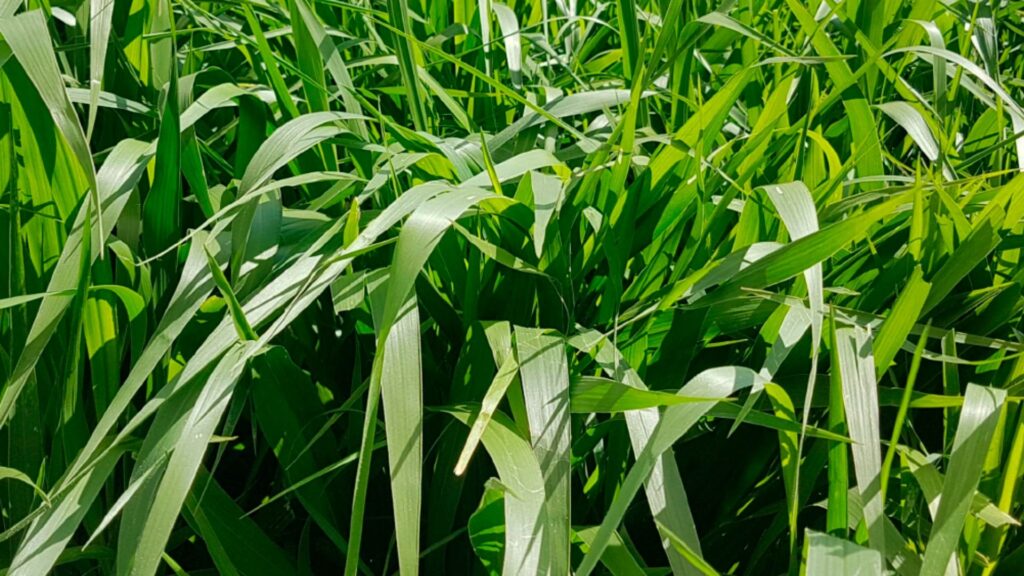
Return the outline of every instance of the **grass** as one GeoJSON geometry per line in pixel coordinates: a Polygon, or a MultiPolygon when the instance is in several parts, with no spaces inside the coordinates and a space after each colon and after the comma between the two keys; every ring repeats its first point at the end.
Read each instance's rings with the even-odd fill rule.
{"type": "Polygon", "coordinates": [[[0,0],[0,451],[0,574],[612,574],[862,574],[1008,576],[1023,573],[1024,342],[1022,338],[1024,218],[1024,3],[849,0],[808,5],[799,0],[711,3],[700,0],[543,1],[303,0],[0,0]]]}

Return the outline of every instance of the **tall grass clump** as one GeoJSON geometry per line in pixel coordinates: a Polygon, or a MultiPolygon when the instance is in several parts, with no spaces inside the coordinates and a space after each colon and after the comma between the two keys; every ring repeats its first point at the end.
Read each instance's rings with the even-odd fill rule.
{"type": "Polygon", "coordinates": [[[1019,0],[740,0],[0,0],[0,575],[230,575],[786,575],[1016,576],[1024,573],[1024,325],[1024,3],[1019,0]]]}

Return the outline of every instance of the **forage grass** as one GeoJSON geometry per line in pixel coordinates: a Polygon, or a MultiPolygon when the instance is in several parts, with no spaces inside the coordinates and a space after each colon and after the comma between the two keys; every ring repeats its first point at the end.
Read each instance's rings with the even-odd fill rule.
{"type": "Polygon", "coordinates": [[[0,574],[221,574],[798,575],[865,574],[1002,576],[1023,574],[1024,348],[1024,36],[1023,3],[908,0],[709,2],[698,0],[239,0],[0,0],[0,563],[0,574]]]}

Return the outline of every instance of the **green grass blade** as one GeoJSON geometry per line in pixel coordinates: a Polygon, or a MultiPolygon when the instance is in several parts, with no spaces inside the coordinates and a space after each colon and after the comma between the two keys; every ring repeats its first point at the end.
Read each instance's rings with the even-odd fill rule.
{"type": "Polygon", "coordinates": [[[964,404],[950,456],[949,465],[924,557],[922,572],[926,574],[943,572],[950,561],[958,544],[971,500],[980,479],[985,460],[1006,395],[1004,390],[969,384],[964,397],[964,404]]]}
{"type": "Polygon", "coordinates": [[[105,0],[90,0],[90,77],[89,100],[90,105],[86,133],[86,141],[91,140],[95,122],[100,93],[103,84],[107,50],[111,31],[114,6],[114,2],[105,0]]]}
{"type": "MultiPolygon", "coordinates": [[[[710,404],[685,404],[668,408],[652,434],[648,443],[638,455],[636,463],[629,472],[619,492],[605,517],[590,549],[577,569],[577,574],[587,576],[594,568],[614,532],[625,514],[627,507],[655,466],[660,455],[670,448],[675,441],[689,430],[711,408],[710,404]]],[[[706,370],[692,379],[679,390],[681,395],[714,399],[724,398],[759,381],[764,384],[763,379],[749,369],[731,366],[706,370]]]]}
{"type": "MultiPolygon", "coordinates": [[[[828,449],[828,491],[826,528],[830,535],[846,538],[850,514],[848,510],[850,486],[848,457],[849,451],[846,445],[834,442],[828,449]]],[[[836,369],[840,364],[835,318],[834,314],[829,317],[830,345],[830,364],[833,368],[829,372],[828,431],[838,434],[847,434],[848,429],[844,404],[844,383],[840,369],[836,369]]]]}
{"type": "MultiPolygon", "coordinates": [[[[47,291],[53,295],[44,298],[28,333],[27,340],[0,398],[0,426],[5,425],[9,419],[19,395],[33,372],[42,352],[53,336],[58,323],[72,300],[70,293],[78,284],[86,211],[80,211],[47,287],[47,291]]],[[[111,230],[128,200],[129,193],[140,176],[150,149],[138,141],[125,140],[113,151],[101,169],[97,179],[104,208],[101,218],[104,224],[89,232],[98,236],[98,230],[111,230]]],[[[96,259],[97,253],[93,251],[92,260],[96,259]]]]}
{"type": "Polygon", "coordinates": [[[876,376],[880,377],[890,366],[897,353],[904,343],[920,314],[929,293],[931,285],[923,279],[923,272],[919,266],[914,271],[893,305],[892,309],[880,328],[877,336],[873,341],[873,352],[876,364],[876,376]]]}
{"type": "Polygon", "coordinates": [[[614,413],[696,402],[707,403],[708,399],[696,397],[687,397],[669,393],[636,388],[614,380],[597,377],[582,376],[574,380],[571,387],[571,408],[573,413],[583,414],[598,413],[614,413]]]}
{"type": "Polygon", "coordinates": [[[881,474],[881,490],[884,501],[889,480],[889,476],[903,427],[905,424],[911,398],[913,394],[917,376],[920,366],[925,343],[927,339],[927,331],[925,331],[919,339],[911,364],[910,369],[905,385],[903,397],[898,410],[889,445],[882,463],[881,474]]]}
{"type": "Polygon", "coordinates": [[[519,366],[514,355],[508,355],[499,368],[481,403],[480,411],[475,415],[467,438],[455,468],[455,475],[463,474],[484,432],[510,385],[512,385],[519,373],[519,366]]]}
{"type": "Polygon", "coordinates": [[[854,468],[858,491],[864,510],[863,515],[868,531],[871,548],[885,556],[884,513],[881,486],[881,466],[882,462],[877,389],[870,333],[862,327],[846,327],[835,330],[838,365],[831,369],[840,370],[846,421],[851,438],[854,442],[852,449],[854,468]]]}
{"type": "Polygon", "coordinates": [[[75,530],[88,510],[88,506],[82,506],[81,502],[90,502],[97,496],[124,450],[116,448],[105,453],[69,491],[54,499],[53,506],[43,512],[46,523],[37,518],[28,529],[8,569],[8,574],[42,574],[50,572],[74,534],[75,530]]]}
{"type": "Polygon", "coordinates": [[[744,288],[762,288],[792,277],[806,270],[817,263],[835,254],[845,245],[853,239],[863,236],[872,224],[889,214],[906,200],[902,194],[856,215],[826,227],[817,232],[790,243],[744,269],[710,295],[698,301],[699,306],[710,306],[742,294],[744,288]]]}
{"type": "MultiPolygon", "coordinates": [[[[684,486],[674,459],[673,451],[669,449],[656,457],[644,487],[645,493],[652,516],[682,538],[689,548],[699,555],[701,551],[699,538],[684,486]]],[[[648,389],[636,371],[630,368],[619,350],[601,334],[594,331],[585,331],[569,340],[569,344],[581,351],[593,354],[603,371],[612,379],[620,380],[629,387],[643,391],[648,389]]],[[[657,428],[661,419],[659,411],[652,408],[626,412],[625,416],[631,444],[635,454],[642,454],[651,441],[651,436],[657,428]]],[[[696,574],[691,565],[671,544],[667,538],[663,538],[662,545],[668,557],[674,573],[696,574]]]]}
{"type": "Polygon", "coordinates": [[[0,480],[10,480],[20,482],[32,488],[41,499],[48,505],[50,505],[49,499],[44,491],[24,473],[16,469],[8,467],[0,467],[0,480]]]}
{"type": "MultiPolygon", "coordinates": [[[[481,440],[497,469],[505,490],[505,541],[502,574],[527,576],[540,573],[543,565],[542,542],[537,541],[543,532],[537,529],[546,525],[545,482],[533,450],[529,443],[518,435],[509,419],[499,412],[495,414],[490,425],[484,430],[481,440]]],[[[471,411],[464,409],[450,409],[448,413],[468,425],[472,415],[471,411]]]]}
{"type": "MultiPolygon", "coordinates": [[[[360,116],[364,113],[356,97],[356,88],[341,54],[337,49],[321,23],[316,17],[305,0],[294,0],[304,26],[312,41],[316,46],[325,69],[329,72],[341,96],[346,112],[355,116],[360,116]]],[[[354,132],[364,138],[368,135],[364,122],[356,117],[352,122],[354,132]]]]}
{"type": "Polygon", "coordinates": [[[534,536],[543,541],[541,573],[561,574],[569,571],[570,481],[570,438],[569,379],[564,340],[559,335],[541,330],[516,326],[514,330],[515,346],[526,409],[529,421],[532,444],[544,478],[546,518],[542,533],[534,536]]]}
{"type": "Polygon", "coordinates": [[[911,138],[918,146],[926,157],[933,162],[938,160],[940,153],[940,148],[931,128],[920,111],[907,102],[901,101],[893,101],[879,104],[878,108],[904,129],[911,138]]]}
{"type": "Polygon", "coordinates": [[[181,142],[177,72],[176,65],[172,72],[165,97],[156,152],[153,184],[143,203],[143,226],[146,251],[150,255],[162,253],[180,236],[182,195],[181,176],[181,142]]]}
{"type": "Polygon", "coordinates": [[[417,130],[424,130],[428,127],[425,101],[417,72],[417,59],[415,45],[408,39],[412,31],[409,6],[407,0],[388,0],[387,5],[389,19],[392,26],[401,33],[395,35],[393,42],[398,59],[402,82],[406,91],[407,103],[409,107],[413,126],[417,130]]]}
{"type": "Polygon", "coordinates": [[[420,331],[420,318],[415,297],[410,296],[398,316],[385,344],[381,381],[381,387],[392,489],[397,547],[401,574],[417,575],[420,552],[420,525],[423,446],[423,400],[420,331]]]}
{"type": "Polygon", "coordinates": [[[673,533],[664,526],[659,524],[659,529],[667,535],[674,548],[700,573],[706,576],[717,576],[720,574],[715,569],[698,555],[678,536],[673,533]]]}
{"type": "Polygon", "coordinates": [[[167,421],[177,423],[165,429],[158,421],[149,432],[149,437],[143,447],[136,473],[146,474],[146,459],[151,449],[161,446],[170,448],[172,452],[163,466],[162,474],[152,476],[151,489],[142,491],[126,505],[119,534],[117,570],[119,574],[155,574],[174,525],[198,471],[208,442],[228,405],[234,387],[247,364],[247,360],[260,348],[258,343],[250,341],[234,345],[222,358],[209,376],[207,384],[194,400],[194,406],[175,404],[161,412],[161,416],[174,413],[173,409],[183,410],[180,415],[171,416],[167,421]]]}
{"type": "MultiPolygon", "coordinates": [[[[635,555],[625,544],[619,535],[615,534],[601,559],[602,562],[613,576],[641,576],[647,573],[642,564],[635,555]]],[[[575,536],[588,548],[597,530],[597,527],[582,528],[574,531],[575,536]]]]}
{"type": "Polygon", "coordinates": [[[847,540],[808,530],[806,535],[807,549],[807,558],[805,568],[806,574],[841,574],[845,575],[864,574],[882,574],[884,565],[882,560],[882,556],[877,550],[861,547],[847,540]]]}
{"type": "MultiPolygon", "coordinates": [[[[0,32],[15,58],[19,61],[49,110],[55,124],[71,148],[88,182],[94,213],[102,213],[101,193],[98,187],[96,171],[85,135],[78,118],[67,95],[52,47],[46,21],[40,9],[9,18],[0,19],[0,32]]],[[[97,253],[103,254],[105,239],[104,230],[110,230],[103,221],[96,219],[99,227],[97,253]]]]}

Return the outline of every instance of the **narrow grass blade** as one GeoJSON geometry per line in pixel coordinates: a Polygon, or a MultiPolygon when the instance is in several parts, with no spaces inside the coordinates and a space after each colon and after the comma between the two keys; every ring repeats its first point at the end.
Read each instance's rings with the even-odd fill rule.
{"type": "MultiPolygon", "coordinates": [[[[830,535],[846,538],[851,514],[849,510],[849,497],[850,487],[848,458],[850,452],[845,444],[833,443],[828,450],[828,487],[826,529],[830,535]]],[[[836,327],[835,315],[831,314],[829,319],[830,343],[830,364],[833,368],[829,372],[828,431],[839,434],[846,434],[848,430],[844,398],[844,381],[840,369],[835,368],[841,364],[836,327]]]]}
{"type": "Polygon", "coordinates": [[[807,559],[805,567],[806,574],[862,575],[883,573],[883,557],[877,550],[861,547],[847,540],[838,538],[807,529],[806,537],[807,547],[807,559]]]}
{"type": "Polygon", "coordinates": [[[836,341],[838,365],[831,369],[840,371],[841,375],[846,422],[853,442],[852,451],[858,491],[864,510],[863,515],[868,531],[871,548],[885,556],[884,513],[881,486],[881,465],[882,461],[877,388],[870,333],[862,327],[844,327],[836,330],[836,341]]]}
{"type": "Polygon", "coordinates": [[[889,215],[906,201],[905,195],[898,195],[879,205],[824,228],[817,232],[790,243],[769,255],[755,262],[737,274],[713,293],[698,301],[699,306],[709,306],[743,294],[743,288],[759,288],[771,285],[801,273],[817,263],[835,254],[847,243],[866,234],[870,225],[889,215]]]}
{"type": "Polygon", "coordinates": [[[10,480],[20,482],[32,488],[41,499],[48,505],[50,504],[49,500],[45,492],[29,477],[25,473],[13,468],[0,466],[0,481],[5,480],[10,480]]]}
{"type": "MultiPolygon", "coordinates": [[[[642,563],[623,541],[620,535],[616,533],[612,538],[602,557],[601,561],[613,576],[642,576],[648,573],[642,563]]],[[[594,526],[575,530],[575,536],[582,542],[584,554],[595,536],[598,528],[594,526]]]]}
{"type": "Polygon", "coordinates": [[[114,9],[114,2],[110,0],[89,0],[90,12],[90,69],[89,108],[86,133],[86,142],[91,139],[95,123],[100,94],[103,84],[107,53],[112,25],[114,9]]]}
{"type": "Polygon", "coordinates": [[[423,389],[421,361],[420,319],[415,296],[410,296],[402,308],[385,344],[381,381],[381,387],[391,480],[391,489],[400,572],[404,575],[417,575],[420,552],[420,520],[423,472],[423,389]]]}
{"type": "Polygon", "coordinates": [[[207,384],[195,399],[195,405],[178,404],[162,411],[160,415],[174,414],[176,408],[182,411],[179,419],[172,416],[165,421],[172,425],[165,428],[158,421],[151,430],[140,455],[140,464],[135,470],[146,474],[145,465],[147,454],[159,445],[170,447],[172,451],[161,475],[153,476],[153,489],[141,491],[125,508],[119,535],[118,573],[149,575],[156,573],[167,541],[201,464],[208,442],[228,405],[233,390],[249,359],[259,348],[259,343],[249,341],[234,345],[218,363],[208,378],[207,384]]]}
{"type": "MultiPolygon", "coordinates": [[[[686,404],[669,407],[653,432],[648,443],[637,456],[636,463],[630,470],[602,523],[590,549],[577,569],[577,575],[587,576],[594,568],[614,532],[624,517],[626,510],[642,484],[654,468],[660,455],[671,448],[672,444],[702,418],[712,408],[710,404],[686,404]]],[[[680,389],[680,394],[692,397],[706,397],[713,400],[724,398],[744,388],[748,388],[758,382],[764,384],[764,380],[750,369],[730,366],[710,369],[698,374],[680,389]]]]}
{"type": "MultiPolygon", "coordinates": [[[[797,483],[799,476],[799,435],[792,432],[778,431],[780,462],[787,502],[787,514],[790,533],[790,554],[792,558],[796,552],[798,533],[798,518],[800,502],[797,483]]],[[[797,417],[792,401],[784,389],[775,384],[769,383],[764,388],[778,418],[795,422],[797,417]]]]}
{"type": "Polygon", "coordinates": [[[294,0],[304,25],[310,36],[311,41],[315,44],[326,69],[330,74],[337,88],[340,92],[346,111],[355,117],[352,122],[354,132],[364,138],[368,136],[366,127],[362,119],[357,117],[363,115],[363,110],[356,97],[356,89],[342,56],[327,33],[325,29],[310,8],[306,0],[294,0]]]}
{"type": "MultiPolygon", "coordinates": [[[[669,449],[656,457],[651,470],[644,484],[644,490],[652,516],[685,541],[688,547],[699,555],[701,551],[700,543],[685,489],[676,465],[673,450],[669,449]]],[[[569,340],[570,344],[579,350],[592,354],[605,373],[614,380],[619,380],[629,387],[644,391],[648,389],[637,372],[630,367],[618,349],[602,335],[594,331],[584,331],[569,340]]],[[[659,425],[661,414],[656,408],[625,412],[625,417],[634,454],[640,455],[650,443],[652,435],[659,425]]],[[[667,537],[662,539],[662,546],[668,557],[674,573],[691,574],[697,573],[681,554],[677,552],[667,537]]]]}
{"type": "Polygon", "coordinates": [[[480,410],[472,421],[471,428],[455,468],[455,475],[463,474],[485,430],[509,387],[517,378],[519,371],[519,366],[514,355],[508,355],[500,367],[487,391],[481,404],[480,410]]]}
{"type": "Polygon", "coordinates": [[[428,127],[425,102],[417,71],[417,58],[414,44],[408,39],[412,29],[410,19],[409,6],[407,0],[387,0],[388,15],[391,23],[401,34],[396,34],[394,40],[394,48],[397,54],[401,76],[405,89],[413,125],[418,130],[424,130],[428,127]]]}
{"type": "Polygon", "coordinates": [[[906,285],[897,298],[889,314],[880,327],[878,335],[873,342],[877,376],[880,377],[889,367],[899,351],[917,320],[927,298],[931,285],[923,279],[923,272],[919,266],[913,272],[906,285]]]}
{"type": "Polygon", "coordinates": [[[570,477],[570,410],[568,366],[563,338],[547,331],[516,326],[514,330],[516,352],[533,447],[544,478],[546,518],[543,541],[541,574],[563,574],[569,571],[570,477]]]}
{"type": "MultiPolygon", "coordinates": [[[[79,282],[79,276],[86,210],[79,213],[47,287],[50,296],[44,298],[29,331],[27,340],[0,398],[0,426],[4,426],[10,417],[20,393],[31,376],[43,350],[52,338],[61,318],[71,303],[72,294],[79,282]]],[[[140,177],[149,152],[148,146],[136,141],[124,140],[111,153],[97,177],[104,208],[101,219],[105,224],[87,232],[94,235],[93,246],[100,230],[110,230],[127,203],[130,191],[140,177]]],[[[92,260],[99,254],[92,252],[92,260]]]]}
{"type": "Polygon", "coordinates": [[[690,564],[695,569],[706,576],[718,576],[719,572],[714,569],[711,565],[697,554],[678,536],[659,523],[659,529],[666,534],[673,546],[690,564]]]}
{"type": "Polygon", "coordinates": [[[29,528],[8,568],[8,573],[12,575],[23,574],[44,574],[50,572],[74,534],[77,527],[88,510],[88,506],[82,506],[81,502],[91,502],[103,487],[108,477],[124,450],[116,448],[105,453],[70,490],[53,499],[53,506],[44,511],[44,516],[35,520],[29,528]],[[40,520],[47,517],[46,523],[40,520]]]}
{"type": "Polygon", "coordinates": [[[928,159],[934,162],[938,160],[940,151],[938,143],[930,127],[920,111],[907,102],[901,101],[893,101],[877,105],[881,110],[904,129],[911,138],[918,146],[928,159]]]}
{"type": "Polygon", "coordinates": [[[492,1],[491,6],[498,22],[505,48],[507,62],[513,87],[517,88],[522,86],[522,51],[521,34],[518,21],[515,12],[508,6],[502,3],[492,1]]]}
{"type": "MultiPolygon", "coordinates": [[[[88,182],[94,211],[97,215],[103,213],[101,195],[97,185],[96,171],[85,135],[65,89],[53,50],[48,28],[42,10],[34,10],[13,17],[0,19],[0,33],[34,85],[49,110],[55,124],[71,148],[88,182]]],[[[97,253],[103,254],[105,239],[104,230],[110,230],[103,221],[97,218],[98,236],[97,253]]]]}
{"type": "Polygon", "coordinates": [[[671,393],[635,388],[614,380],[597,377],[584,377],[573,379],[571,390],[571,412],[580,414],[603,413],[615,413],[695,402],[706,403],[708,399],[697,397],[686,397],[671,393]]]}
{"type": "MultiPolygon", "coordinates": [[[[544,527],[546,523],[545,485],[541,470],[530,444],[516,433],[510,420],[499,412],[495,414],[490,425],[484,431],[481,439],[498,472],[505,490],[504,504],[505,510],[505,541],[502,574],[529,576],[540,574],[545,560],[542,556],[544,527]]],[[[465,409],[448,409],[453,416],[468,425],[473,413],[465,409]]]]}
{"type": "Polygon", "coordinates": [[[942,573],[950,561],[957,546],[974,492],[978,484],[992,438],[1006,395],[1004,390],[969,384],[965,393],[963,406],[938,507],[925,551],[922,569],[923,574],[942,573]]]}
{"type": "Polygon", "coordinates": [[[143,203],[143,237],[147,253],[151,255],[163,252],[180,237],[182,196],[181,175],[181,141],[177,69],[176,64],[171,74],[160,119],[160,128],[156,151],[154,175],[152,186],[143,203]]]}

